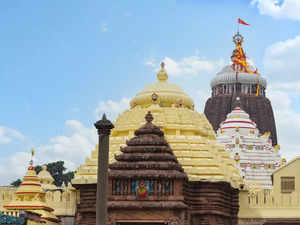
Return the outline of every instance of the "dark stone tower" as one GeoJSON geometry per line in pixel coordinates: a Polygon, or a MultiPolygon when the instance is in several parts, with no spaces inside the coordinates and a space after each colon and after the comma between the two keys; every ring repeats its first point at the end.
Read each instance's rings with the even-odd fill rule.
{"type": "Polygon", "coordinates": [[[271,132],[272,145],[277,145],[277,139],[276,128],[273,111],[270,100],[265,95],[267,84],[266,80],[255,70],[248,64],[242,46],[243,38],[238,32],[233,38],[236,48],[233,52],[231,59],[232,61],[232,65],[228,65],[221,70],[211,81],[212,95],[206,102],[204,113],[216,132],[219,127],[220,123],[225,120],[227,114],[230,113],[233,108],[237,97],[240,97],[240,106],[249,114],[251,119],[256,123],[260,133],[271,132]]]}

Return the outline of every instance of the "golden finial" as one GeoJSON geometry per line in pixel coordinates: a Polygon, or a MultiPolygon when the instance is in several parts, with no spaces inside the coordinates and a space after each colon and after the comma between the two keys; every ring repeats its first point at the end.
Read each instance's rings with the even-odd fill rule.
{"type": "Polygon", "coordinates": [[[161,81],[166,81],[168,78],[168,74],[166,72],[165,67],[165,63],[163,62],[161,62],[160,66],[161,66],[160,70],[157,75],[158,80],[161,81]]]}

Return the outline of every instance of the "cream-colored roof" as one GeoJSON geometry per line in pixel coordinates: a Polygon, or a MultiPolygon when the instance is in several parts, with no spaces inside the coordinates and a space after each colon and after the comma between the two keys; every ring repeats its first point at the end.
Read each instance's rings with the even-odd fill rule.
{"type": "Polygon", "coordinates": [[[192,99],[182,90],[182,88],[175,84],[167,82],[168,77],[167,73],[163,67],[162,67],[157,75],[158,82],[154,83],[151,83],[145,86],[144,89],[133,98],[130,103],[131,108],[138,106],[144,107],[148,107],[153,104],[158,104],[162,107],[180,106],[185,107],[192,109],[194,107],[194,103],[192,99]],[[153,94],[157,96],[156,101],[153,97],[153,94]]]}
{"type": "MultiPolygon", "coordinates": [[[[217,143],[215,133],[204,114],[200,114],[192,109],[183,105],[179,106],[174,105],[166,106],[162,106],[154,102],[148,101],[149,105],[137,105],[126,111],[119,116],[114,124],[115,128],[111,131],[109,159],[113,163],[115,154],[120,154],[120,146],[124,146],[127,140],[134,136],[134,131],[144,124],[144,117],[150,110],[154,118],[153,123],[161,128],[164,132],[166,138],[178,160],[183,167],[190,180],[201,181],[225,181],[229,182],[236,188],[242,180],[234,161],[226,151],[224,146],[217,143]]],[[[96,183],[97,179],[97,165],[98,149],[96,148],[92,153],[91,157],[86,159],[85,163],[77,169],[75,177],[72,181],[73,184],[96,183]]],[[[149,97],[152,89],[147,87],[143,90],[149,90],[140,93],[148,93],[149,97]]],[[[167,81],[158,81],[162,83],[167,81]]],[[[184,94],[184,91],[178,93],[184,94]]],[[[174,92],[169,91],[170,94],[174,92]]]]}

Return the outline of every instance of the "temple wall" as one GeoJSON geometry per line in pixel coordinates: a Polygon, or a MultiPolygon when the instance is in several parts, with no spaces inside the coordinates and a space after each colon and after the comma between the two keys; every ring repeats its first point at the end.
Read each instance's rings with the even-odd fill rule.
{"type": "MultiPolygon", "coordinates": [[[[55,192],[50,191],[46,192],[46,201],[48,205],[54,209],[54,214],[59,217],[60,217],[62,221],[62,225],[69,225],[73,224],[74,217],[76,208],[76,203],[79,199],[78,194],[75,189],[66,187],[66,188],[61,191],[53,191],[55,192]]],[[[19,213],[14,211],[4,209],[4,205],[8,204],[9,202],[13,200],[16,190],[16,188],[12,187],[0,187],[0,211],[6,214],[15,216],[19,213]]]]}
{"type": "Polygon", "coordinates": [[[256,193],[252,193],[248,194],[248,191],[240,191],[239,198],[240,196],[240,210],[238,216],[241,221],[244,221],[256,219],[265,219],[266,221],[273,220],[293,220],[300,221],[300,193],[294,193],[288,194],[274,193],[270,191],[263,190],[256,193]]]}
{"type": "Polygon", "coordinates": [[[185,201],[189,208],[189,212],[191,219],[191,225],[205,225],[209,224],[216,225],[237,225],[237,215],[239,208],[238,189],[232,188],[230,184],[226,182],[204,182],[198,181],[196,182],[187,182],[185,186],[185,201]]]}
{"type": "Polygon", "coordinates": [[[248,224],[244,221],[249,221],[253,219],[260,221],[259,218],[264,219],[269,222],[270,221],[295,221],[300,222],[300,158],[298,157],[291,161],[287,164],[276,170],[273,174],[273,182],[274,186],[272,190],[268,190],[252,191],[249,192],[245,190],[241,191],[239,195],[240,199],[240,206],[239,217],[243,224],[248,224]],[[281,181],[281,177],[294,177],[294,190],[289,193],[285,192],[282,192],[281,181]]]}
{"type": "MultiPolygon", "coordinates": [[[[6,214],[11,215],[10,213],[6,213],[7,210],[6,209],[5,210],[3,206],[8,204],[8,203],[14,199],[14,195],[16,191],[16,188],[13,187],[3,186],[1,187],[0,188],[0,210],[1,212],[6,214]]],[[[12,212],[11,212],[11,213],[15,214],[12,212]]]]}
{"type": "Polygon", "coordinates": [[[115,225],[117,221],[120,222],[132,221],[147,222],[152,222],[167,223],[171,220],[179,220],[178,223],[174,223],[174,224],[179,225],[183,225],[184,217],[184,210],[176,210],[172,209],[168,210],[154,209],[138,209],[140,210],[134,209],[133,210],[127,209],[123,209],[121,210],[109,210],[109,215],[110,221],[114,223],[115,225]],[[118,218],[122,218],[122,220],[118,220],[118,218]]]}

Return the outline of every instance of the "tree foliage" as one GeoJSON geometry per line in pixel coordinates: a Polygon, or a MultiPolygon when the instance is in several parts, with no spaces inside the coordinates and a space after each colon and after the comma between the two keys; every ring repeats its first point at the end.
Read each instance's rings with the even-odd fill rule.
{"type": "Polygon", "coordinates": [[[22,182],[22,180],[20,179],[18,179],[14,181],[9,184],[13,186],[15,187],[18,187],[22,182]]]}
{"type": "MultiPolygon", "coordinates": [[[[59,187],[60,186],[61,186],[64,182],[66,186],[74,177],[74,171],[64,172],[67,170],[64,166],[64,161],[55,161],[57,162],[48,163],[47,165],[47,169],[51,175],[54,179],[54,184],[59,187]]],[[[17,179],[17,180],[12,182],[10,185],[17,187],[22,183],[22,180],[21,179],[17,179]]],[[[37,174],[41,171],[42,171],[42,165],[38,165],[34,167],[37,174]]]]}
{"type": "Polygon", "coordinates": [[[35,165],[35,169],[34,167],[36,173],[38,174],[41,170],[42,172],[42,166],[38,165],[36,167],[35,165]]]}

